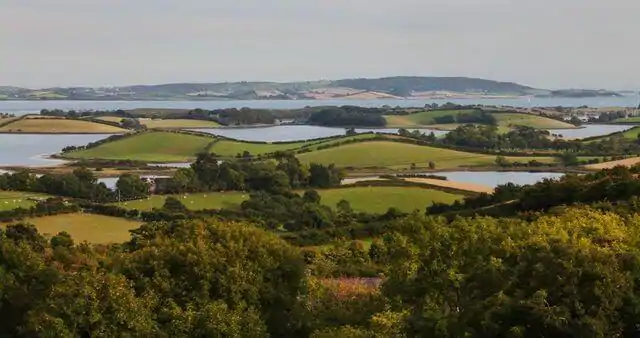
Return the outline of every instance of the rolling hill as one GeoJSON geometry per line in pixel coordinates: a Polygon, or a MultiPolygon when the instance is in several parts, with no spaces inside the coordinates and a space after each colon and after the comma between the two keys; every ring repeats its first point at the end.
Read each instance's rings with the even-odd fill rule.
{"type": "Polygon", "coordinates": [[[21,100],[57,99],[74,100],[160,100],[165,99],[198,100],[231,99],[242,100],[279,99],[328,99],[351,98],[365,99],[421,97],[426,94],[437,93],[484,95],[497,95],[520,96],[525,95],[548,96],[600,96],[614,92],[571,90],[551,91],[514,83],[467,77],[444,77],[394,76],[396,77],[346,79],[314,81],[286,82],[250,82],[174,83],[151,85],[137,85],[117,87],[62,87],[35,89],[12,87],[0,87],[0,94],[6,95],[4,99],[21,100]]]}

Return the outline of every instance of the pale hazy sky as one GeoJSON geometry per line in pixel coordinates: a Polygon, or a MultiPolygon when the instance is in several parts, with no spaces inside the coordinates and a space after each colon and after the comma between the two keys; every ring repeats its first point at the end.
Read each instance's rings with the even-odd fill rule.
{"type": "Polygon", "coordinates": [[[640,0],[241,0],[0,0],[0,85],[47,86],[148,84],[172,82],[217,82],[247,80],[287,81],[404,75],[427,76],[469,76],[516,82],[544,88],[576,87],[622,89],[640,89],[640,0]]]}

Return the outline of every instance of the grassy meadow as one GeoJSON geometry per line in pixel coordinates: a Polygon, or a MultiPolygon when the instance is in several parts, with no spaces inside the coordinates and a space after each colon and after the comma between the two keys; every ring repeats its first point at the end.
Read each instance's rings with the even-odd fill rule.
{"type": "Polygon", "coordinates": [[[103,144],[97,147],[81,151],[65,154],[66,157],[74,159],[99,159],[122,160],[137,160],[153,162],[186,162],[194,159],[199,152],[204,151],[209,144],[215,140],[209,137],[169,132],[147,132],[119,140],[103,144]]]}
{"type": "Polygon", "coordinates": [[[292,151],[297,150],[308,144],[308,149],[315,150],[321,146],[325,146],[354,139],[370,139],[375,137],[375,134],[359,134],[361,135],[348,136],[323,140],[316,140],[296,142],[286,143],[260,143],[246,142],[231,140],[227,140],[223,139],[215,143],[210,149],[210,151],[220,156],[227,157],[233,157],[246,151],[248,151],[253,155],[260,155],[280,151],[292,151]]]}
{"type": "Polygon", "coordinates": [[[507,127],[512,126],[526,126],[541,129],[575,129],[577,127],[569,123],[548,118],[529,114],[517,113],[494,113],[493,115],[498,122],[498,125],[507,127]]]}
{"type": "Polygon", "coordinates": [[[260,155],[277,151],[285,151],[298,149],[303,146],[306,142],[284,143],[253,143],[222,139],[214,144],[210,149],[211,152],[223,157],[233,157],[246,151],[248,151],[253,155],[260,155]]]}
{"type": "Polygon", "coordinates": [[[43,199],[49,197],[47,195],[29,192],[4,191],[0,191],[0,211],[10,210],[18,208],[29,208],[35,205],[37,203],[34,201],[28,198],[43,199]]]}
{"type": "MultiPolygon", "coordinates": [[[[474,153],[388,141],[372,141],[346,145],[299,155],[300,161],[309,163],[334,164],[339,167],[352,167],[356,168],[371,167],[405,167],[415,164],[419,167],[427,167],[430,160],[436,164],[436,169],[448,169],[461,167],[493,165],[496,157],[495,155],[490,155],[474,153]]],[[[510,161],[528,162],[533,159],[548,163],[555,162],[554,157],[506,157],[510,161]]]]}
{"type": "Polygon", "coordinates": [[[87,121],[66,119],[54,118],[22,118],[0,127],[0,132],[31,133],[92,133],[99,134],[122,133],[127,131],[124,129],[104,124],[87,121]]]}
{"type": "Polygon", "coordinates": [[[608,139],[612,137],[622,137],[627,139],[636,140],[640,134],[640,126],[638,127],[634,127],[630,129],[620,133],[616,133],[612,136],[611,134],[593,138],[582,142],[589,143],[597,142],[608,139]]]}
{"type": "MultiPolygon", "coordinates": [[[[463,196],[430,189],[415,187],[377,187],[358,187],[318,190],[322,204],[335,208],[338,202],[343,199],[349,201],[353,209],[357,211],[384,213],[392,206],[403,211],[410,212],[417,209],[421,210],[435,202],[452,203],[463,196]]],[[[206,193],[175,195],[189,210],[218,209],[231,209],[239,207],[241,203],[249,198],[249,192],[210,192],[206,193]]],[[[163,206],[167,196],[154,195],[147,199],[115,203],[123,208],[146,211],[163,206]]]]}
{"type": "Polygon", "coordinates": [[[392,187],[376,186],[374,187],[361,187],[345,188],[322,190],[318,191],[322,198],[322,203],[329,206],[334,207],[343,199],[348,201],[354,210],[359,211],[377,213],[385,213],[391,206],[406,212],[411,212],[415,210],[423,211],[426,207],[431,205],[435,202],[451,203],[462,198],[462,196],[436,190],[417,187],[392,187]]]}
{"type": "MultiPolygon", "coordinates": [[[[172,195],[177,198],[190,210],[217,209],[225,208],[228,209],[236,208],[241,203],[249,198],[249,193],[243,192],[212,192],[205,193],[178,195],[172,195]]],[[[147,199],[123,202],[115,204],[128,209],[135,209],[144,211],[148,211],[154,208],[160,208],[163,206],[167,196],[154,195],[147,199]]]]}
{"type": "Polygon", "coordinates": [[[55,235],[60,232],[65,231],[71,235],[76,242],[86,241],[92,243],[100,244],[125,242],[130,239],[130,235],[129,231],[137,228],[143,223],[119,218],[99,215],[78,213],[76,214],[68,214],[27,219],[24,221],[35,225],[41,234],[55,235]]]}
{"type": "Polygon", "coordinates": [[[633,116],[635,117],[624,118],[620,118],[613,121],[613,123],[640,123],[640,116],[633,116]]]}
{"type": "Polygon", "coordinates": [[[139,122],[143,125],[150,129],[177,129],[200,128],[213,128],[220,127],[220,124],[213,121],[209,121],[188,119],[160,119],[142,118],[138,118],[139,122]]]}
{"type": "Polygon", "coordinates": [[[435,124],[436,123],[435,118],[446,116],[453,116],[457,115],[461,113],[465,113],[472,112],[472,110],[441,110],[439,111],[427,111],[406,115],[389,115],[385,116],[387,123],[387,127],[404,127],[419,126],[435,124]]]}

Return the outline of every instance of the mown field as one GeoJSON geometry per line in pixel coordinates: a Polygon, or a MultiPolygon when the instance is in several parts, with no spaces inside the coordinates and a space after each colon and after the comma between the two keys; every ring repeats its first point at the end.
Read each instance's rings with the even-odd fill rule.
{"type": "Polygon", "coordinates": [[[100,244],[125,242],[130,239],[130,235],[129,231],[138,228],[142,223],[114,217],[90,214],[71,214],[51,216],[28,219],[24,221],[35,225],[41,234],[55,235],[60,232],[65,231],[70,234],[76,242],[86,241],[92,243],[100,244]]]}
{"type": "Polygon", "coordinates": [[[97,147],[81,151],[65,154],[66,157],[76,159],[99,159],[122,160],[137,160],[153,162],[186,162],[194,159],[198,153],[205,150],[208,144],[215,140],[209,137],[169,132],[148,132],[111,142],[106,143],[97,147]]]}
{"type": "MultiPolygon", "coordinates": [[[[460,124],[452,124],[440,125],[436,124],[435,118],[446,116],[455,116],[462,113],[468,113],[473,112],[470,110],[445,110],[441,111],[429,111],[400,116],[385,116],[388,127],[402,127],[431,126],[445,130],[454,129],[460,124]]],[[[508,127],[519,126],[527,126],[540,129],[558,129],[577,128],[568,123],[544,117],[521,113],[492,113],[498,122],[498,126],[503,128],[502,131],[506,132],[508,127]]]]}
{"type": "Polygon", "coordinates": [[[499,125],[508,127],[511,126],[526,126],[541,129],[573,129],[578,128],[571,124],[561,121],[539,116],[519,113],[494,113],[493,115],[497,120],[499,125]]]}
{"type": "Polygon", "coordinates": [[[213,128],[220,127],[220,124],[213,121],[196,120],[188,119],[161,119],[139,118],[140,123],[150,129],[156,129],[160,128],[169,129],[176,129],[199,128],[213,128]]]}
{"type": "Polygon", "coordinates": [[[473,110],[442,110],[440,111],[428,111],[422,112],[406,115],[390,115],[384,116],[387,122],[387,127],[406,127],[413,126],[430,125],[436,123],[435,118],[447,116],[453,116],[457,115],[461,113],[468,113],[473,110]]]}
{"type": "Polygon", "coordinates": [[[229,140],[223,140],[217,141],[209,150],[219,156],[228,157],[233,157],[246,151],[250,152],[253,155],[260,155],[277,151],[284,151],[297,149],[303,146],[306,142],[286,143],[254,143],[229,140]]]}
{"type": "MultiPolygon", "coordinates": [[[[249,194],[245,192],[212,192],[205,193],[178,195],[172,195],[177,198],[190,210],[216,209],[227,208],[235,208],[244,201],[249,198],[249,194]]],[[[146,211],[156,208],[162,208],[167,196],[154,195],[147,199],[123,202],[115,204],[128,209],[136,209],[146,211]]]]}
{"type": "Polygon", "coordinates": [[[33,133],[95,133],[97,134],[102,133],[106,134],[113,133],[122,133],[127,131],[121,128],[99,123],[88,121],[61,119],[47,118],[24,118],[0,127],[0,132],[33,133]]]}
{"type": "MultiPolygon", "coordinates": [[[[634,140],[638,139],[638,135],[640,135],[640,127],[635,127],[620,133],[616,133],[613,137],[622,137],[628,139],[634,140]]],[[[585,141],[582,142],[588,143],[597,142],[611,138],[611,134],[609,135],[605,135],[585,141]]]]}
{"type": "MultiPolygon", "coordinates": [[[[377,187],[359,187],[318,190],[322,204],[335,208],[340,201],[344,199],[350,202],[352,208],[357,211],[381,213],[386,212],[391,206],[406,212],[410,212],[417,209],[421,210],[435,202],[450,203],[462,198],[462,196],[431,189],[416,187],[377,187]]],[[[241,203],[249,198],[249,193],[243,192],[212,192],[206,193],[175,195],[189,210],[218,209],[224,208],[229,209],[238,208],[241,203]]],[[[123,208],[147,211],[153,208],[161,208],[165,202],[166,196],[153,195],[149,199],[115,203],[123,208]]]]}
{"type": "Polygon", "coordinates": [[[633,116],[635,117],[624,118],[620,118],[613,121],[613,123],[640,123],[640,116],[633,116]]]}
{"type": "Polygon", "coordinates": [[[431,205],[435,202],[451,203],[462,198],[462,196],[431,189],[426,189],[418,187],[355,187],[351,188],[330,189],[318,191],[322,198],[322,203],[329,206],[334,207],[343,199],[349,201],[353,210],[376,213],[385,213],[391,206],[406,212],[417,210],[423,211],[426,207],[431,205]]]}
{"type": "MultiPolygon", "coordinates": [[[[447,169],[461,167],[494,165],[496,155],[490,155],[466,152],[387,141],[371,141],[346,145],[299,155],[300,161],[308,163],[335,164],[335,166],[360,168],[367,167],[388,167],[392,168],[405,167],[415,164],[419,167],[427,167],[430,160],[436,164],[436,169],[447,169]]],[[[552,163],[556,161],[554,157],[506,157],[510,161],[527,162],[533,159],[546,163],[552,163]]]]}
{"type": "Polygon", "coordinates": [[[318,141],[318,140],[288,143],[255,143],[230,140],[220,140],[213,145],[210,150],[217,155],[225,157],[233,157],[246,151],[248,151],[253,155],[260,155],[280,151],[296,150],[306,145],[312,145],[307,149],[314,150],[321,146],[325,146],[354,139],[370,139],[375,137],[377,135],[371,134],[362,134],[352,136],[323,140],[318,141]]]}
{"type": "Polygon", "coordinates": [[[30,198],[41,199],[49,197],[46,195],[28,192],[2,191],[0,191],[0,211],[9,210],[15,209],[20,207],[23,208],[29,208],[35,205],[36,201],[28,199],[30,198]]]}
{"type": "Polygon", "coordinates": [[[120,123],[124,118],[123,117],[113,116],[99,116],[101,117],[96,117],[95,119],[104,121],[116,123],[120,123]]]}

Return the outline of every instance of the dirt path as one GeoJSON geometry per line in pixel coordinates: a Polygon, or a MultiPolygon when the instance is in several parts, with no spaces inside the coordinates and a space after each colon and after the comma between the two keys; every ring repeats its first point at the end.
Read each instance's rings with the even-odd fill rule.
{"type": "Polygon", "coordinates": [[[476,184],[449,181],[445,180],[432,179],[424,178],[406,178],[405,181],[417,183],[424,183],[432,185],[450,188],[481,193],[493,193],[494,189],[493,187],[476,184]]]}
{"type": "Polygon", "coordinates": [[[340,185],[347,185],[354,184],[360,182],[372,181],[376,181],[385,180],[377,176],[372,176],[370,177],[348,178],[343,179],[340,185]]]}

